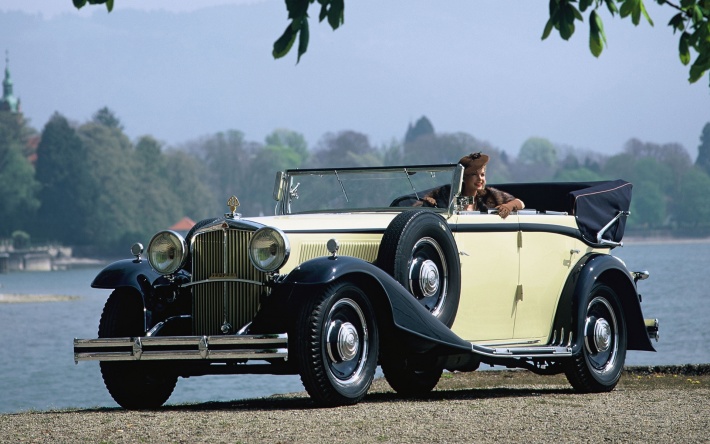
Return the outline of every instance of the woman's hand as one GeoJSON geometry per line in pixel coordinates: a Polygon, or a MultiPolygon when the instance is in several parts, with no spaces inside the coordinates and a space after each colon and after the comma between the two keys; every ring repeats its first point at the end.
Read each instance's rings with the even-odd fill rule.
{"type": "Polygon", "coordinates": [[[519,199],[514,199],[514,200],[498,206],[496,208],[500,217],[504,219],[513,212],[523,208],[524,206],[519,199]]]}

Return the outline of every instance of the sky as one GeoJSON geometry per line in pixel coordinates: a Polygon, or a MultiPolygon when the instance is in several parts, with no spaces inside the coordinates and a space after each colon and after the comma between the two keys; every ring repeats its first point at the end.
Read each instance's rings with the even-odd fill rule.
{"type": "Polygon", "coordinates": [[[88,6],[78,12],[69,0],[0,0],[0,51],[8,51],[14,90],[31,125],[40,131],[55,111],[80,124],[106,105],[115,112],[132,140],[149,133],[171,147],[225,130],[241,130],[248,140],[260,142],[274,129],[285,128],[302,133],[313,148],[325,133],[352,130],[367,134],[376,147],[402,140],[408,125],[425,115],[439,133],[465,132],[515,156],[528,137],[544,137],[556,144],[607,154],[617,154],[631,137],[654,143],[681,143],[695,160],[703,126],[710,121],[710,89],[707,75],[695,84],[688,84],[688,68],[678,61],[678,38],[666,24],[674,11],[646,1],[654,26],[643,21],[639,26],[602,12],[609,45],[598,59],[588,51],[588,24],[579,22],[572,40],[565,42],[556,33],[541,41],[548,10],[547,1],[472,0],[361,0],[345,2],[345,24],[336,31],[317,21],[318,7],[311,7],[311,37],[308,51],[297,64],[295,50],[283,59],[273,60],[270,47],[288,24],[284,0],[115,0],[114,12],[108,14],[104,6],[88,6]]]}

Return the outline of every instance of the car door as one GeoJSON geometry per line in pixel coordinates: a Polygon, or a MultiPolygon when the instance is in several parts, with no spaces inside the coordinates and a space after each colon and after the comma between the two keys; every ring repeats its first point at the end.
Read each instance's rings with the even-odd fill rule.
{"type": "Polygon", "coordinates": [[[574,216],[562,215],[539,214],[522,212],[519,216],[521,232],[520,265],[520,292],[515,304],[516,315],[514,337],[521,340],[536,340],[546,342],[550,332],[558,301],[564,284],[575,263],[585,254],[588,248],[573,235],[577,230],[574,216]]]}
{"type": "Polygon", "coordinates": [[[503,220],[497,214],[482,214],[478,212],[462,212],[451,217],[450,224],[459,250],[461,269],[461,296],[458,311],[452,330],[462,338],[470,341],[483,342],[492,342],[512,339],[514,330],[516,295],[519,273],[518,228],[518,215],[512,215],[503,220]]]}

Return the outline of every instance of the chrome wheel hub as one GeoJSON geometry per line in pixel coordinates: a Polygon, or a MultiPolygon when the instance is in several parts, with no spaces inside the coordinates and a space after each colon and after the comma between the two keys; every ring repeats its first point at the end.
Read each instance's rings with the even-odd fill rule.
{"type": "Polygon", "coordinates": [[[337,321],[331,323],[328,330],[328,353],[331,360],[335,362],[340,362],[351,361],[358,355],[359,349],[359,335],[357,330],[353,324],[349,322],[341,322],[337,321]]]}
{"type": "Polygon", "coordinates": [[[609,323],[603,318],[596,320],[594,325],[593,340],[595,348],[599,352],[603,352],[607,351],[610,347],[612,342],[612,331],[609,323]]]}
{"type": "Polygon", "coordinates": [[[434,262],[430,260],[425,260],[421,265],[419,272],[419,285],[423,296],[428,297],[432,296],[438,292],[440,281],[438,268],[434,262]]]}

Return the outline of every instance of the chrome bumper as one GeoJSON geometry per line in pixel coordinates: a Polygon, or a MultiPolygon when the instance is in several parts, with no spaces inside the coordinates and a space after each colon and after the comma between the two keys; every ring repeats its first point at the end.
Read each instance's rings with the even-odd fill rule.
{"type": "Polygon", "coordinates": [[[279,358],[288,360],[288,334],[273,334],[269,335],[209,336],[173,336],[153,337],[149,336],[132,338],[128,337],[118,338],[74,339],[74,362],[95,360],[100,361],[166,360],[209,360],[216,361],[253,359],[258,360],[279,358]]]}
{"type": "Polygon", "coordinates": [[[655,339],[657,342],[659,339],[659,320],[654,318],[655,319],[644,319],[644,321],[648,335],[650,339],[655,339]]]}

